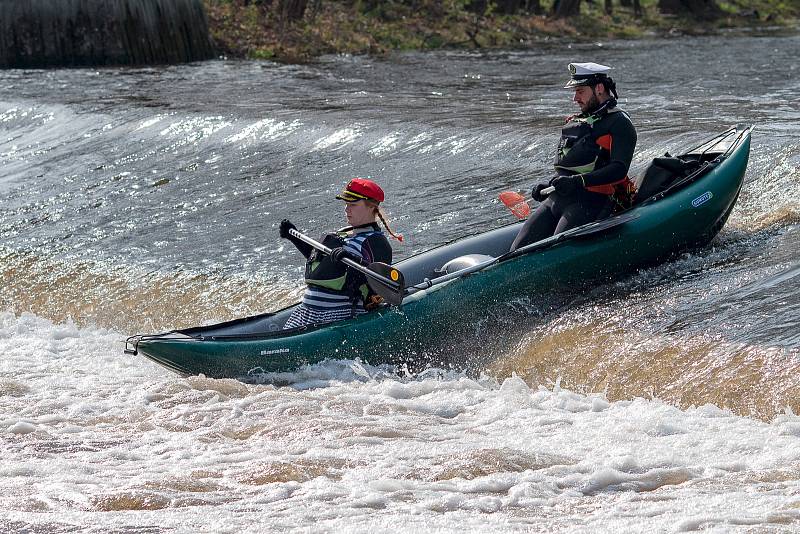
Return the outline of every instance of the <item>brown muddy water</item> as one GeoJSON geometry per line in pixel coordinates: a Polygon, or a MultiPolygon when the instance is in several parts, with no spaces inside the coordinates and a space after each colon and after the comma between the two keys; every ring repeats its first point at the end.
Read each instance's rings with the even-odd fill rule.
{"type": "Polygon", "coordinates": [[[381,59],[330,56],[305,67],[221,60],[159,69],[0,70],[0,449],[0,505],[11,514],[0,525],[15,530],[270,531],[472,530],[610,532],[763,529],[780,532],[798,528],[800,510],[800,260],[800,77],[798,36],[752,36],[555,45],[527,52],[401,54],[381,59]],[[488,363],[482,376],[435,370],[414,376],[362,362],[327,362],[281,378],[288,386],[178,377],[142,359],[123,356],[120,341],[130,334],[208,323],[282,308],[302,293],[300,257],[277,237],[278,222],[285,217],[315,234],[344,223],[340,204],[331,199],[350,176],[371,176],[385,187],[390,220],[408,239],[394,250],[398,258],[508,222],[511,216],[495,198],[502,189],[523,190],[548,175],[560,123],[575,110],[562,87],[570,61],[596,61],[613,66],[622,102],[640,132],[634,172],[665,151],[677,152],[734,124],[755,125],[745,187],[726,226],[710,246],[587,290],[510,296],[507,316],[496,321],[503,349],[477,356],[488,363]]]}

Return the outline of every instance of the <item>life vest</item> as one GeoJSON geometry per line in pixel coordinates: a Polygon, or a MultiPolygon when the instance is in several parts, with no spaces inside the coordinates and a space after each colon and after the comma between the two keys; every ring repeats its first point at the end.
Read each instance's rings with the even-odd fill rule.
{"type": "MultiPolygon", "coordinates": [[[[555,165],[556,172],[560,175],[566,175],[585,174],[608,165],[610,161],[610,153],[613,140],[610,134],[597,135],[594,125],[610,113],[625,113],[616,108],[609,108],[604,106],[594,114],[585,117],[581,115],[570,118],[563,128],[557,149],[555,165]]],[[[588,191],[613,197],[617,203],[626,207],[630,205],[630,200],[635,192],[635,185],[627,175],[621,179],[612,183],[585,187],[588,191]]]]}
{"type": "MultiPolygon", "coordinates": [[[[307,285],[341,293],[347,295],[353,303],[360,301],[367,303],[372,292],[362,275],[358,276],[341,262],[332,261],[329,256],[315,249],[309,256],[305,268],[305,281],[307,285]]],[[[378,230],[367,232],[361,232],[349,237],[346,231],[350,228],[334,233],[326,234],[322,240],[322,244],[331,249],[342,247],[358,256],[362,256],[362,245],[367,238],[375,234],[383,234],[378,230]]]]}
{"type": "MultiPolygon", "coordinates": [[[[343,291],[345,287],[347,271],[347,267],[340,262],[335,262],[331,260],[329,256],[314,249],[308,257],[305,268],[305,282],[309,285],[313,285],[336,291],[343,291]]],[[[325,235],[322,240],[322,244],[331,249],[345,246],[345,241],[343,237],[337,234],[331,233],[325,235]]]]}

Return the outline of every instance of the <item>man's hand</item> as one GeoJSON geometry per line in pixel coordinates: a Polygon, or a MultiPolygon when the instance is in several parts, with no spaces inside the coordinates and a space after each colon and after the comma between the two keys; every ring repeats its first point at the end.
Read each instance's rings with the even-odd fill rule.
{"type": "Polygon", "coordinates": [[[290,237],[289,230],[296,230],[296,226],[287,219],[285,219],[280,222],[279,233],[281,238],[287,239],[290,237]]]}
{"type": "Polygon", "coordinates": [[[552,179],[550,183],[555,188],[555,192],[562,196],[570,196],[575,194],[580,189],[584,189],[584,183],[583,178],[579,173],[578,175],[566,176],[558,176],[552,179]]]}
{"type": "Polygon", "coordinates": [[[538,184],[532,189],[531,195],[532,199],[538,202],[543,202],[547,198],[548,194],[543,194],[542,191],[548,188],[550,184],[538,184]]]}

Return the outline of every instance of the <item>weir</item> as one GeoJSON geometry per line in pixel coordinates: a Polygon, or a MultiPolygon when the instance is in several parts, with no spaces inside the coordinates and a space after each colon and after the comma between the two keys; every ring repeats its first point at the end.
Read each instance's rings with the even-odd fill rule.
{"type": "Polygon", "coordinates": [[[26,68],[71,66],[138,65],[177,63],[208,59],[214,56],[214,47],[209,35],[208,24],[201,0],[0,0],[0,68],[26,68]]]}

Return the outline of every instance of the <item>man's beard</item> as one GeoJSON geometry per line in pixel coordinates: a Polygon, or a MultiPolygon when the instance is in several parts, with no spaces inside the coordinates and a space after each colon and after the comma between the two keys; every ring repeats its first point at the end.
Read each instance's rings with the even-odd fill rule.
{"type": "Polygon", "coordinates": [[[600,103],[594,92],[589,100],[586,104],[585,108],[582,107],[582,113],[592,113],[600,107],[600,103]]]}

